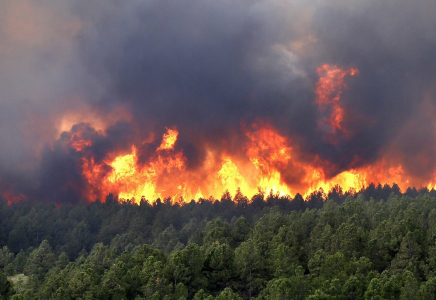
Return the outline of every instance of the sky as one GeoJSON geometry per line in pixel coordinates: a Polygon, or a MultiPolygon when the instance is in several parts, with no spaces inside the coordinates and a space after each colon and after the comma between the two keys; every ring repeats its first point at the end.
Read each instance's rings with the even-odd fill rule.
{"type": "MultiPolygon", "coordinates": [[[[260,120],[271,125],[283,136],[289,137],[302,153],[332,163],[327,176],[334,176],[344,170],[374,163],[385,156],[401,165],[405,172],[415,179],[414,184],[425,183],[435,177],[436,131],[434,117],[436,110],[436,2],[432,0],[343,1],[339,0],[213,0],[130,0],[80,1],[74,0],[0,1],[0,189],[42,200],[73,201],[83,196],[78,191],[85,182],[76,162],[84,155],[70,150],[71,136],[78,132],[92,140],[92,153],[97,161],[105,159],[107,153],[129,151],[132,145],[162,136],[168,128],[177,128],[179,134],[177,146],[185,155],[188,168],[194,169],[203,162],[207,154],[202,145],[206,144],[220,152],[243,155],[245,148],[238,146],[245,137],[243,129],[260,120]],[[358,69],[358,74],[344,77],[346,85],[341,89],[340,102],[346,131],[337,133],[323,123],[330,112],[320,109],[316,102],[320,73],[316,70],[324,65],[343,70],[358,69]]],[[[147,147],[142,147],[139,155],[147,160],[147,147]]]]}

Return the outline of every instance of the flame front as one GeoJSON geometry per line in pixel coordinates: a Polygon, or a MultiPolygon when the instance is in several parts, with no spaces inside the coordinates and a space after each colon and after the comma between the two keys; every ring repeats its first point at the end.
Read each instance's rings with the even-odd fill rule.
{"type": "MultiPolygon", "coordinates": [[[[265,121],[259,119],[249,123],[242,122],[236,136],[225,137],[217,148],[209,139],[195,141],[195,145],[202,154],[194,165],[190,162],[188,150],[178,144],[179,132],[176,126],[168,127],[161,138],[156,138],[155,132],[149,132],[149,138],[139,141],[135,138],[127,144],[96,155],[95,143],[107,136],[105,130],[110,124],[102,124],[96,130],[92,123],[81,122],[73,126],[70,132],[62,132],[59,144],[68,154],[78,158],[78,167],[83,178],[79,182],[71,180],[65,184],[65,190],[72,189],[89,201],[104,199],[110,193],[118,195],[120,199],[130,199],[136,202],[143,200],[152,201],[169,197],[174,201],[188,201],[211,196],[215,199],[227,193],[234,194],[239,191],[250,199],[257,193],[294,196],[298,193],[307,196],[320,189],[328,191],[337,186],[341,186],[344,191],[351,190],[359,191],[371,183],[396,184],[404,190],[412,184],[434,188],[436,181],[432,177],[426,182],[407,173],[402,163],[388,152],[378,154],[377,158],[370,162],[364,163],[356,154],[354,161],[339,165],[333,161],[314,153],[306,153],[297,142],[298,136],[292,137],[265,121]]],[[[326,64],[317,69],[319,78],[316,84],[314,103],[318,105],[319,120],[316,127],[328,143],[322,143],[335,149],[343,144],[337,143],[344,137],[350,137],[347,127],[347,108],[341,101],[342,92],[347,86],[345,80],[347,76],[356,76],[359,72],[356,68],[342,69],[338,66],[326,64]]],[[[114,121],[129,120],[128,116],[114,117],[114,121]]],[[[10,192],[9,199],[18,199],[24,196],[14,197],[10,192]]]]}
{"type": "MultiPolygon", "coordinates": [[[[92,157],[84,158],[82,166],[84,175],[89,185],[88,197],[102,198],[109,193],[117,194],[122,199],[144,199],[152,201],[158,198],[172,197],[173,201],[188,201],[210,196],[217,197],[227,192],[234,193],[238,190],[249,198],[259,193],[295,196],[296,192],[306,196],[320,189],[328,191],[338,185],[344,190],[361,190],[371,183],[398,184],[401,189],[406,189],[414,178],[409,178],[405,173],[401,164],[382,156],[374,163],[352,168],[353,162],[345,171],[337,171],[340,167],[315,155],[304,155],[290,137],[284,135],[271,125],[259,119],[248,126],[243,125],[242,129],[245,139],[241,141],[244,152],[244,156],[214,151],[205,145],[207,154],[202,164],[193,169],[187,167],[187,159],[182,150],[175,151],[179,133],[176,127],[168,128],[159,146],[140,163],[137,146],[133,145],[130,153],[109,157],[97,165],[92,157]]],[[[340,137],[347,136],[348,132],[344,123],[345,111],[340,100],[343,91],[347,86],[345,78],[360,73],[356,68],[342,69],[335,65],[324,64],[316,70],[319,76],[315,91],[316,97],[314,102],[318,105],[320,115],[318,126],[328,142],[335,145],[340,137]]],[[[80,152],[90,145],[89,141],[81,137],[80,133],[72,136],[72,148],[80,152]]],[[[433,180],[427,186],[434,187],[433,180]]]]}
{"type": "Polygon", "coordinates": [[[160,147],[156,149],[157,156],[141,167],[138,163],[137,148],[133,145],[131,153],[117,156],[113,161],[108,161],[104,162],[100,165],[96,165],[91,161],[85,161],[84,166],[93,165],[92,169],[84,172],[89,184],[94,189],[102,189],[96,196],[103,197],[109,193],[117,194],[121,199],[135,199],[139,200],[144,197],[147,199],[155,199],[164,197],[165,188],[161,185],[158,185],[158,181],[163,178],[166,174],[177,174],[177,172],[184,170],[185,164],[185,159],[181,152],[173,153],[166,155],[161,154],[162,150],[172,150],[176,140],[172,137],[177,137],[178,132],[175,130],[168,129],[168,133],[164,135],[164,139],[160,147]],[[111,171],[104,175],[102,182],[98,183],[94,181],[95,174],[101,174],[102,165],[106,165],[110,167],[111,171]],[[98,188],[101,183],[102,187],[98,188]]]}
{"type": "Polygon", "coordinates": [[[220,156],[210,151],[202,167],[192,170],[187,168],[184,152],[174,150],[178,134],[177,129],[167,129],[159,146],[150,160],[143,164],[139,163],[137,148],[133,145],[130,153],[117,156],[112,160],[96,164],[93,159],[85,159],[82,165],[84,175],[92,191],[87,194],[102,198],[109,193],[117,194],[122,199],[134,199],[138,203],[142,198],[152,202],[158,198],[172,197],[173,201],[188,201],[210,196],[217,197],[228,191],[233,195],[239,188],[242,193],[250,198],[260,192],[294,196],[297,192],[306,196],[322,188],[325,192],[338,185],[345,190],[359,190],[367,186],[372,182],[378,182],[391,184],[396,183],[402,188],[406,189],[410,180],[405,176],[401,165],[390,165],[384,158],[374,164],[341,172],[331,178],[326,177],[326,169],[329,164],[316,157],[309,161],[305,160],[289,139],[282,135],[272,126],[260,120],[250,126],[242,128],[246,136],[245,159],[228,155],[220,156]],[[294,174],[294,178],[288,178],[290,173],[294,174]]]}

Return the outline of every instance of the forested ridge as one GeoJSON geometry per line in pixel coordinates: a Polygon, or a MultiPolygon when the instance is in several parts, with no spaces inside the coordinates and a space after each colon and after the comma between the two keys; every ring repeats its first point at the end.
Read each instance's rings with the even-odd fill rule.
{"type": "Polygon", "coordinates": [[[272,194],[265,197],[260,193],[249,200],[237,191],[235,198],[226,192],[219,201],[211,198],[185,204],[173,203],[170,199],[158,200],[151,204],[144,200],[138,205],[131,202],[122,202],[110,195],[102,202],[55,205],[28,201],[7,205],[6,200],[0,201],[0,269],[0,299],[253,299],[434,299],[436,294],[436,191],[409,189],[403,194],[397,187],[371,185],[358,193],[344,193],[338,186],[325,195],[321,190],[303,199],[299,194],[293,199],[272,194]]]}

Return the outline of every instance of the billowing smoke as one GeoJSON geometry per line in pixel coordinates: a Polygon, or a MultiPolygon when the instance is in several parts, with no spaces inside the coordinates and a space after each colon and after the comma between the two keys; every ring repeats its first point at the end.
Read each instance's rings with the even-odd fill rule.
{"type": "MultiPolygon", "coordinates": [[[[0,2],[0,193],[11,198],[25,196],[43,201],[74,202],[95,194],[83,193],[96,188],[83,175],[83,159],[91,159],[97,164],[117,155],[130,153],[133,145],[137,148],[138,164],[149,161],[156,151],[167,128],[177,128],[179,135],[174,151],[183,153],[187,170],[195,170],[204,164],[211,148],[218,156],[229,155],[248,162],[246,144],[251,138],[245,132],[255,123],[264,122],[289,139],[303,161],[322,162],[328,179],[350,168],[361,168],[387,158],[386,164],[401,165],[403,174],[409,174],[411,185],[425,185],[435,181],[436,130],[435,126],[436,58],[436,2],[424,0],[369,1],[243,0],[78,1],[74,0],[18,0],[0,2]],[[340,92],[341,125],[346,129],[337,134],[321,122],[330,116],[332,107],[321,110],[316,101],[320,75],[316,70],[323,65],[334,66],[341,70],[358,69],[358,76],[344,76],[340,92]]],[[[302,185],[298,168],[293,164],[279,166],[285,185],[302,185]]]]}

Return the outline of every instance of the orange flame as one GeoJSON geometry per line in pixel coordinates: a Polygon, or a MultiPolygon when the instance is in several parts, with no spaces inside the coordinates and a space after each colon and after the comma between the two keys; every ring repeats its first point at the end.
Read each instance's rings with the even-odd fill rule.
{"type": "Polygon", "coordinates": [[[326,129],[326,125],[331,128],[328,131],[334,134],[338,132],[346,133],[347,131],[342,125],[344,118],[344,109],[340,106],[339,102],[342,92],[347,86],[344,79],[348,75],[353,76],[357,75],[359,71],[357,69],[351,68],[347,70],[343,70],[335,65],[331,65],[325,64],[317,69],[317,72],[320,77],[316,85],[316,102],[319,106],[320,111],[325,111],[327,108],[330,109],[330,116],[321,120],[320,125],[321,128],[326,129]]]}
{"type": "MultiPolygon", "coordinates": [[[[117,156],[113,161],[103,163],[110,167],[111,171],[105,174],[102,165],[96,165],[92,159],[89,160],[85,159],[83,164],[84,174],[90,186],[98,189],[99,185],[102,185],[101,192],[97,193],[99,197],[103,197],[109,193],[114,193],[118,194],[120,198],[127,199],[135,198],[139,201],[143,197],[150,199],[162,198],[162,193],[166,190],[158,188],[158,181],[164,173],[171,173],[184,168],[185,160],[181,152],[166,156],[160,154],[145,165],[141,167],[138,163],[137,148],[133,145],[131,154],[117,156]],[[95,179],[104,176],[100,182],[96,183],[95,179]]],[[[156,151],[158,154],[163,149],[171,150],[176,140],[172,138],[179,133],[175,130],[168,129],[168,133],[164,137],[162,144],[156,151]]]]}
{"type": "MultiPolygon", "coordinates": [[[[401,189],[406,189],[413,180],[406,175],[401,164],[382,157],[374,163],[357,167],[358,156],[347,170],[337,172],[339,167],[312,155],[301,153],[295,143],[272,126],[260,120],[248,126],[241,127],[246,139],[242,141],[245,153],[237,156],[226,153],[218,153],[210,149],[205,149],[206,157],[201,165],[193,170],[189,169],[186,164],[187,160],[182,152],[174,149],[179,133],[176,128],[168,129],[163,136],[162,141],[151,156],[147,157],[145,163],[139,162],[138,147],[132,146],[131,153],[119,155],[110,154],[103,162],[96,163],[93,158],[83,158],[82,169],[89,186],[87,197],[102,198],[110,192],[124,199],[144,199],[153,200],[164,197],[173,197],[174,201],[195,200],[210,195],[216,197],[223,194],[227,191],[234,192],[238,190],[250,198],[259,192],[293,196],[298,192],[306,196],[320,189],[327,191],[338,185],[344,190],[361,190],[371,183],[398,184],[401,189]]],[[[359,71],[353,68],[344,70],[334,65],[326,64],[317,69],[319,79],[316,85],[316,101],[321,112],[327,111],[328,116],[321,119],[319,124],[323,130],[327,130],[327,141],[336,142],[331,138],[339,133],[348,134],[343,124],[345,111],[340,102],[342,92],[347,86],[345,82],[346,76],[356,76],[359,71]]],[[[92,145],[78,132],[71,139],[71,147],[79,152],[92,145]]],[[[434,182],[428,182],[428,187],[435,187],[434,182]]]]}
{"type": "Polygon", "coordinates": [[[167,127],[167,133],[163,135],[163,140],[161,144],[157,150],[171,150],[174,148],[174,144],[176,143],[178,135],[178,131],[177,130],[169,129],[167,127]]]}
{"type": "MultiPolygon", "coordinates": [[[[268,123],[259,120],[251,124],[242,126],[243,138],[238,141],[244,151],[234,155],[230,151],[211,149],[209,145],[203,145],[204,160],[192,168],[182,150],[177,150],[176,145],[179,135],[177,128],[168,128],[158,147],[153,148],[151,152],[149,148],[157,144],[154,133],[150,134],[146,141],[130,145],[130,152],[126,153],[113,152],[97,159],[91,152],[93,143],[78,126],[70,136],[70,147],[82,156],[79,167],[87,184],[86,190],[81,191],[84,197],[91,201],[98,198],[103,199],[110,193],[118,195],[120,199],[133,199],[137,202],[143,199],[150,201],[166,197],[172,197],[173,201],[183,202],[210,196],[219,197],[228,191],[232,193],[239,191],[250,199],[258,193],[295,196],[296,192],[306,196],[320,189],[327,191],[338,185],[344,190],[361,190],[371,183],[396,184],[404,190],[411,184],[421,184],[421,180],[409,176],[405,171],[402,164],[386,153],[374,162],[366,165],[359,161],[358,157],[344,169],[309,153],[303,153],[294,139],[285,135],[268,123]]],[[[345,110],[341,105],[341,93],[347,86],[345,82],[346,76],[356,76],[359,70],[352,68],[344,70],[334,65],[326,64],[317,69],[319,79],[316,85],[316,101],[320,112],[328,112],[327,117],[321,118],[319,125],[325,131],[330,142],[336,142],[331,138],[339,133],[348,134],[344,124],[345,110]]],[[[99,134],[105,135],[105,129],[111,121],[92,120],[88,125],[95,129],[96,124],[102,127],[97,129],[99,134]]],[[[15,197],[11,193],[5,194],[14,202],[23,199],[23,194],[15,197]]],[[[425,185],[430,189],[436,187],[436,180],[429,180],[425,185]]],[[[129,119],[127,113],[125,117],[112,116],[114,121],[129,119]]],[[[81,186],[71,182],[70,186],[74,188],[81,186]]]]}
{"type": "Polygon", "coordinates": [[[287,139],[276,132],[273,127],[261,122],[252,125],[252,130],[245,130],[246,135],[250,141],[247,147],[247,155],[259,173],[256,179],[257,185],[263,191],[267,194],[271,192],[275,193],[279,192],[282,195],[292,193],[289,187],[283,183],[281,176],[281,171],[286,169],[291,158],[291,154],[292,150],[287,139]]]}
{"type": "Polygon", "coordinates": [[[400,164],[395,165],[382,159],[374,164],[357,168],[351,168],[332,177],[327,177],[326,171],[336,167],[315,157],[308,161],[292,144],[291,140],[282,135],[273,127],[259,120],[250,126],[244,126],[243,130],[247,138],[245,143],[246,159],[227,155],[220,156],[212,151],[208,151],[208,155],[202,166],[194,170],[189,170],[186,165],[186,159],[181,151],[174,151],[174,145],[177,140],[178,130],[168,128],[161,144],[145,164],[141,165],[138,160],[138,149],[133,145],[131,153],[120,155],[99,164],[95,163],[93,158],[84,158],[82,166],[84,176],[87,180],[90,187],[87,196],[102,198],[109,193],[117,194],[122,199],[146,199],[150,201],[165,197],[172,197],[174,201],[197,200],[209,195],[216,196],[224,194],[227,190],[234,193],[239,188],[242,193],[250,198],[259,192],[293,196],[297,192],[307,196],[321,188],[326,192],[338,185],[345,190],[359,190],[367,186],[372,182],[378,182],[391,184],[396,183],[403,189],[407,188],[409,181],[400,164]]]}

